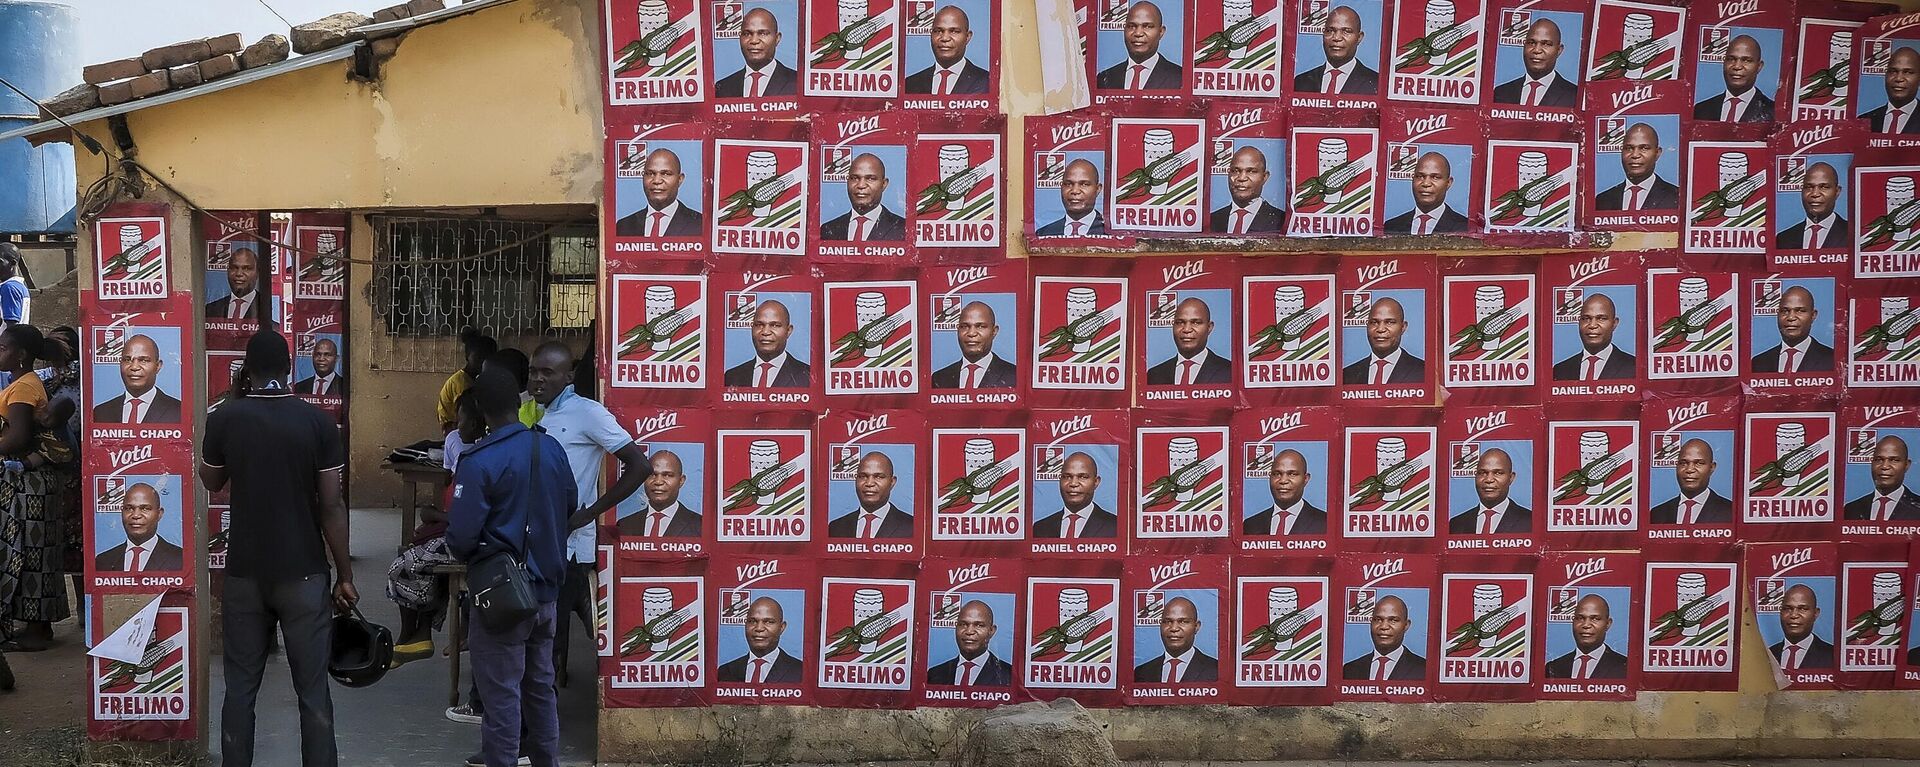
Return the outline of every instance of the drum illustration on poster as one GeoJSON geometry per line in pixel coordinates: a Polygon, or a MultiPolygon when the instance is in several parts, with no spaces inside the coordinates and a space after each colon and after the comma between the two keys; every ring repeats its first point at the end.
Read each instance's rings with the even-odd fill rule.
{"type": "Polygon", "coordinates": [[[802,430],[722,430],[715,434],[718,459],[715,488],[722,505],[718,535],[719,542],[804,542],[811,538],[809,511],[814,503],[811,476],[811,432],[802,430]]]}

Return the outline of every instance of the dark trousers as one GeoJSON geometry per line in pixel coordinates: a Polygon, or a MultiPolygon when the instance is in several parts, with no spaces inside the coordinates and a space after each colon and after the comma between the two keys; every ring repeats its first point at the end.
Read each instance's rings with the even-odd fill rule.
{"type": "Polygon", "coordinates": [[[597,574],[595,564],[568,562],[559,600],[554,649],[554,664],[563,674],[569,659],[571,624],[569,618],[577,615],[590,632],[595,630],[594,605],[596,594],[597,574]]]}
{"type": "Polygon", "coordinates": [[[314,574],[303,578],[271,581],[227,576],[223,596],[224,667],[225,687],[221,741],[224,767],[252,767],[254,754],[255,704],[276,623],[283,637],[300,714],[302,764],[306,767],[336,767],[338,760],[327,670],[331,649],[331,580],[328,574],[314,574]]]}
{"type": "Polygon", "coordinates": [[[559,725],[552,655],[557,607],[551,602],[542,604],[536,615],[506,630],[494,632],[477,622],[470,627],[468,643],[477,689],[485,705],[481,754],[487,767],[512,767],[520,753],[528,756],[536,767],[556,767],[559,744],[559,725]],[[523,725],[526,742],[522,742],[523,725]]]}

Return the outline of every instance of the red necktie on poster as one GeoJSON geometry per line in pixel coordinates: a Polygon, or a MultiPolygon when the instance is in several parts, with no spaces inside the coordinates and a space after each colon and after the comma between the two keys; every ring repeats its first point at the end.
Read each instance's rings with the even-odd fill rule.
{"type": "Polygon", "coordinates": [[[1074,236],[1076,237],[1081,235],[1082,224],[1078,221],[1070,222],[1070,229],[1069,236],[1074,236]]]}
{"type": "Polygon", "coordinates": [[[1640,198],[1642,191],[1639,186],[1630,185],[1629,190],[1631,194],[1631,198],[1627,208],[1630,210],[1640,210],[1640,198]]]}
{"type": "Polygon", "coordinates": [[[130,549],[131,557],[131,562],[128,570],[137,572],[143,570],[145,549],[144,546],[135,546],[130,549]]]}
{"type": "Polygon", "coordinates": [[[246,317],[246,309],[249,302],[236,298],[230,300],[230,313],[229,318],[234,319],[242,319],[246,317]]]}
{"type": "Polygon", "coordinates": [[[660,537],[664,536],[665,522],[666,514],[657,511],[650,514],[650,519],[647,537],[660,537]]]}
{"type": "Polygon", "coordinates": [[[1386,680],[1388,673],[1388,665],[1391,660],[1387,657],[1382,655],[1376,657],[1377,664],[1373,679],[1377,681],[1382,681],[1386,680]]]}
{"type": "Polygon", "coordinates": [[[1328,77],[1328,84],[1325,93],[1332,94],[1338,94],[1340,91],[1339,79],[1344,73],[1338,69],[1329,69],[1327,73],[1328,77]]]}
{"type": "Polygon", "coordinates": [[[1297,515],[1297,511],[1288,511],[1283,515],[1280,528],[1274,534],[1285,534],[1289,532],[1297,515]]]}
{"type": "Polygon", "coordinates": [[[1492,534],[1496,528],[1494,522],[1496,514],[1494,510],[1488,509],[1483,512],[1482,518],[1480,534],[1492,534]]]}
{"type": "Polygon", "coordinates": [[[1797,372],[1797,360],[1798,350],[1791,348],[1784,349],[1787,359],[1782,368],[1782,372],[1797,372]]]}
{"type": "Polygon", "coordinates": [[[767,661],[761,657],[753,659],[754,668],[752,681],[756,683],[764,683],[766,680],[766,667],[767,661]]]}
{"type": "Polygon", "coordinates": [[[1167,669],[1165,678],[1162,680],[1166,683],[1176,683],[1180,681],[1179,669],[1182,661],[1176,658],[1169,658],[1167,661],[1167,669]]]}
{"type": "Polygon", "coordinates": [[[1898,133],[1903,130],[1906,113],[1906,109],[1892,109],[1889,114],[1886,133],[1898,133]]]}
{"type": "Polygon", "coordinates": [[[865,241],[868,221],[864,216],[855,216],[856,228],[853,239],[855,241],[865,241]]]}
{"type": "Polygon", "coordinates": [[[1181,383],[1186,384],[1191,384],[1195,383],[1196,368],[1197,364],[1194,360],[1188,359],[1182,361],[1183,369],[1181,375],[1181,383]]]}
{"type": "Polygon", "coordinates": [[[963,665],[963,670],[960,676],[959,684],[963,686],[970,686],[974,684],[974,670],[977,664],[975,661],[966,661],[963,665]]]}
{"type": "Polygon", "coordinates": [[[936,93],[943,95],[951,94],[950,83],[952,72],[948,70],[940,70],[940,82],[936,93]]]}
{"type": "Polygon", "coordinates": [[[1416,234],[1424,235],[1432,233],[1431,223],[1433,218],[1430,214],[1422,213],[1418,217],[1418,225],[1416,234]]]}
{"type": "Polygon", "coordinates": [[[1234,227],[1234,233],[1239,234],[1243,234],[1247,233],[1247,223],[1248,211],[1243,208],[1236,210],[1236,221],[1234,227]]]}
{"type": "Polygon", "coordinates": [[[1529,92],[1526,103],[1537,107],[1540,103],[1540,93],[1542,86],[1540,82],[1532,80],[1529,84],[1529,92]]]}
{"type": "Polygon", "coordinates": [[[1690,499],[1685,501],[1685,515],[1684,524],[1694,524],[1698,522],[1698,514],[1695,508],[1699,505],[1697,501],[1690,499]]]}
{"type": "Polygon", "coordinates": [[[651,213],[650,230],[647,236],[654,237],[661,237],[664,233],[664,222],[665,214],[657,210],[651,213]]]}
{"type": "Polygon", "coordinates": [[[1788,652],[1788,660],[1785,666],[1788,669],[1797,669],[1799,664],[1799,655],[1801,648],[1796,645],[1789,644],[1786,648],[1788,652]]]}
{"type": "Polygon", "coordinates": [[[1583,376],[1583,380],[1598,380],[1598,370],[1600,358],[1596,355],[1588,355],[1586,359],[1586,370],[1583,376]]]}
{"type": "Polygon", "coordinates": [[[864,538],[872,538],[876,537],[879,518],[877,513],[869,511],[864,513],[861,532],[859,537],[864,538]]]}
{"type": "Polygon", "coordinates": [[[1078,512],[1068,513],[1065,529],[1063,531],[1063,537],[1070,538],[1075,538],[1079,537],[1079,521],[1081,516],[1078,512]]]}
{"type": "Polygon", "coordinates": [[[1726,113],[1724,120],[1730,122],[1737,121],[1740,113],[1740,104],[1742,99],[1738,97],[1730,97],[1728,101],[1726,113]]]}
{"type": "Polygon", "coordinates": [[[755,385],[762,388],[770,386],[773,379],[772,371],[774,366],[769,362],[762,361],[759,366],[759,379],[755,385]]]}
{"type": "Polygon", "coordinates": [[[1373,384],[1378,385],[1386,383],[1388,361],[1381,359],[1374,360],[1375,371],[1373,384]]]}
{"type": "Polygon", "coordinates": [[[1808,226],[1809,228],[1805,246],[1809,248],[1816,248],[1820,246],[1821,242],[1821,231],[1823,227],[1819,223],[1809,222],[1808,226]]]}
{"type": "Polygon", "coordinates": [[[969,362],[967,365],[967,373],[963,388],[980,388],[983,375],[982,366],[976,362],[969,362]]]}
{"type": "Polygon", "coordinates": [[[761,85],[763,74],[759,72],[751,72],[750,75],[752,81],[749,87],[749,91],[748,96],[757,97],[761,95],[761,85]]]}
{"type": "Polygon", "coordinates": [[[1877,503],[1873,518],[1878,521],[1886,521],[1891,519],[1891,511],[1892,499],[1886,496],[1882,496],[1876,499],[1877,503]]]}
{"type": "Polygon", "coordinates": [[[1585,679],[1589,678],[1590,670],[1591,657],[1586,655],[1580,655],[1580,667],[1574,678],[1585,679]]]}
{"type": "Polygon", "coordinates": [[[144,403],[138,397],[127,401],[128,411],[127,422],[132,423],[141,423],[141,408],[144,403]]]}
{"type": "Polygon", "coordinates": [[[1146,69],[1145,65],[1135,64],[1132,68],[1132,81],[1129,87],[1130,90],[1143,90],[1145,85],[1145,78],[1144,74],[1146,69]]]}

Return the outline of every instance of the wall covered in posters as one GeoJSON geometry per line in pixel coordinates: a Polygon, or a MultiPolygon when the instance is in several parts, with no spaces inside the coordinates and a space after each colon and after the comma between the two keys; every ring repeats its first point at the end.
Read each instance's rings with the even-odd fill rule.
{"type": "Polygon", "coordinates": [[[610,706],[803,702],[849,707],[974,706],[1067,696],[1095,706],[1632,699],[1641,690],[1735,690],[1740,654],[1769,652],[1786,689],[1884,689],[1913,680],[1911,541],[1920,523],[1908,446],[1920,437],[1920,302],[1915,255],[1910,60],[1920,20],[1779,4],[1755,13],[1636,0],[1079,3],[1090,107],[1009,122],[995,107],[1002,65],[995,3],[770,1],[693,6],[608,4],[607,205],[610,406],[683,466],[676,487],[607,519],[616,653],[604,662],[610,706]],[[1655,233],[1681,247],[1617,253],[1596,246],[1595,232],[1655,233]],[[1335,238],[1309,254],[1253,255],[1303,238],[1335,238]],[[1750,614],[1767,642],[1741,647],[1737,627],[1750,614]],[[1033,258],[1005,259],[1008,231],[1020,232],[1033,258]]]}

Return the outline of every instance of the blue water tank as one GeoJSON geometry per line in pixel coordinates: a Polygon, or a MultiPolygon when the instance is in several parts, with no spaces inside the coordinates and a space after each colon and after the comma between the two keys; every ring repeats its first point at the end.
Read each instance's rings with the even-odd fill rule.
{"type": "MultiPolygon", "coordinates": [[[[65,4],[32,0],[0,0],[0,77],[41,101],[82,81],[78,49],[78,26],[73,9],[65,4]]],[[[24,137],[0,141],[0,233],[74,232],[73,210],[76,198],[73,152],[71,144],[56,142],[33,148],[24,137]]],[[[38,122],[41,117],[35,104],[0,85],[0,132],[38,122]]]]}

